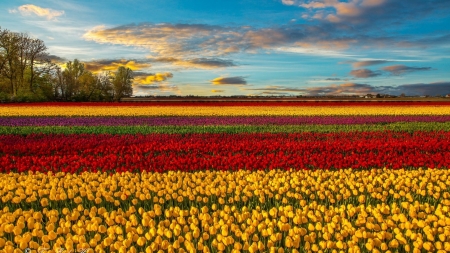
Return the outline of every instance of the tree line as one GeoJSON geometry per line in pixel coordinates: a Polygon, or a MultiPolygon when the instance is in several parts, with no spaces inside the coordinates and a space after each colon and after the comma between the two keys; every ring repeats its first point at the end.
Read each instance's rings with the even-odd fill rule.
{"type": "Polygon", "coordinates": [[[32,38],[24,33],[16,33],[0,27],[0,102],[28,102],[51,101],[120,101],[121,98],[132,95],[132,89],[133,73],[131,69],[121,66],[114,72],[104,72],[100,74],[96,74],[86,69],[84,64],[76,59],[65,63],[63,68],[51,61],[52,56],[47,52],[47,48],[42,40],[36,38],[32,38]]]}

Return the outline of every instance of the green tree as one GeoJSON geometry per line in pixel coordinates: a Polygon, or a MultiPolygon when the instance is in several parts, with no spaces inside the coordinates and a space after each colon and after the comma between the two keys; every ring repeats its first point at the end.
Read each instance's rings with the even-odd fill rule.
{"type": "Polygon", "coordinates": [[[15,96],[17,95],[18,85],[17,79],[19,75],[19,63],[18,59],[19,53],[20,38],[17,33],[13,33],[7,30],[3,30],[0,39],[0,53],[2,56],[1,71],[0,75],[8,80],[9,86],[9,93],[15,96]]]}
{"type": "MultiPolygon", "coordinates": [[[[7,91],[9,93],[14,97],[18,95],[28,94],[25,96],[32,96],[36,92],[35,88],[40,88],[36,80],[42,81],[42,77],[46,74],[51,66],[46,58],[48,57],[47,48],[42,40],[31,38],[26,33],[15,33],[0,28],[0,84],[4,84],[6,79],[9,87],[7,91]]],[[[4,85],[1,85],[2,90],[5,92],[4,85]]]]}
{"type": "Polygon", "coordinates": [[[63,92],[62,95],[65,100],[69,100],[79,95],[80,91],[80,82],[79,80],[82,75],[85,74],[85,68],[83,63],[82,63],[77,59],[73,60],[75,61],[70,61],[66,63],[66,68],[62,73],[64,80],[62,83],[63,87],[62,88],[63,92]]]}
{"type": "Polygon", "coordinates": [[[112,79],[113,89],[113,96],[115,101],[120,101],[122,97],[129,96],[133,95],[132,94],[132,79],[133,81],[132,71],[130,68],[126,68],[122,66],[118,68],[118,69],[114,74],[113,81],[112,79]]]}

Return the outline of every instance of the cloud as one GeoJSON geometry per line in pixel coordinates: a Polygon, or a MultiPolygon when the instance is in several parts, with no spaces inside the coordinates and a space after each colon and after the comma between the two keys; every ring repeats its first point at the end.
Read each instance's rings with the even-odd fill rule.
{"type": "Polygon", "coordinates": [[[436,82],[432,83],[425,83],[407,84],[401,85],[394,88],[397,94],[405,93],[407,95],[427,95],[436,96],[450,94],[450,82],[436,82]]]}
{"type": "Polygon", "coordinates": [[[182,66],[188,68],[195,68],[210,69],[221,68],[237,66],[232,60],[226,60],[218,58],[197,58],[186,60],[179,59],[171,57],[163,58],[165,57],[161,58],[155,58],[154,61],[156,62],[160,62],[171,63],[175,65],[182,66]]]}
{"type": "Polygon", "coordinates": [[[134,71],[134,70],[138,70],[151,67],[151,64],[145,62],[134,60],[117,59],[113,59],[111,60],[94,60],[96,61],[85,62],[85,68],[90,71],[96,73],[104,71],[116,71],[119,67],[123,66],[124,67],[129,68],[134,71]]]}
{"type": "Polygon", "coordinates": [[[339,81],[342,79],[338,78],[326,78],[325,81],[339,81]]]}
{"type": "Polygon", "coordinates": [[[19,6],[18,9],[9,10],[10,13],[15,13],[19,12],[23,16],[36,15],[40,17],[44,17],[48,20],[55,20],[57,16],[58,17],[64,14],[64,11],[53,10],[53,9],[48,8],[44,8],[34,5],[30,4],[26,4],[26,5],[19,6]]]}
{"type": "Polygon", "coordinates": [[[290,95],[290,93],[286,92],[274,92],[264,91],[266,92],[262,92],[255,95],[276,95],[274,96],[281,95],[290,95]]]}
{"type": "Polygon", "coordinates": [[[382,94],[399,95],[403,93],[410,96],[430,95],[434,96],[450,94],[450,82],[419,83],[415,84],[405,84],[397,86],[375,86],[368,84],[357,83],[347,82],[349,83],[335,84],[323,86],[300,88],[296,88],[280,86],[270,86],[263,88],[259,88],[245,89],[247,90],[267,92],[279,92],[292,94],[293,93],[308,96],[325,96],[354,95],[377,94],[382,94]]]}
{"type": "Polygon", "coordinates": [[[358,78],[366,78],[375,77],[381,75],[381,73],[377,72],[367,69],[356,69],[358,70],[353,70],[350,72],[350,76],[351,75],[358,78]]]}
{"type": "Polygon", "coordinates": [[[392,62],[393,61],[383,60],[364,60],[366,61],[361,61],[353,62],[351,63],[354,68],[359,68],[369,66],[381,64],[388,63],[392,62]]]}
{"type": "Polygon", "coordinates": [[[389,72],[393,75],[400,75],[411,72],[422,71],[431,70],[431,67],[411,67],[403,65],[390,65],[392,66],[387,66],[382,68],[382,70],[389,72]]]}
{"type": "Polygon", "coordinates": [[[179,87],[175,85],[171,85],[166,83],[159,83],[161,84],[153,85],[133,85],[133,95],[138,95],[136,96],[143,95],[154,95],[160,93],[160,92],[167,93],[181,94],[179,87]]]}
{"type": "Polygon", "coordinates": [[[173,74],[169,72],[158,73],[150,74],[151,73],[148,74],[140,72],[138,72],[137,76],[135,73],[134,77],[134,81],[136,84],[145,85],[162,82],[167,80],[173,77],[173,74]]]}
{"type": "MultiPolygon", "coordinates": [[[[300,88],[281,86],[269,86],[262,88],[249,88],[244,90],[251,91],[259,91],[259,93],[254,95],[292,95],[317,96],[331,96],[354,95],[379,94],[384,94],[399,95],[403,93],[409,96],[428,95],[436,96],[441,95],[450,94],[450,82],[419,83],[413,84],[405,84],[397,86],[375,86],[368,84],[347,82],[349,83],[335,84],[324,86],[300,88]]],[[[159,83],[156,85],[133,85],[133,95],[144,95],[155,94],[158,92],[171,92],[176,94],[180,94],[180,90],[176,85],[172,85],[165,83],[159,83]]],[[[215,93],[225,92],[225,90],[211,90],[215,93]]]]}
{"type": "Polygon", "coordinates": [[[319,20],[323,22],[344,24],[378,26],[386,23],[393,24],[398,24],[402,22],[406,22],[411,19],[423,18],[438,13],[443,13],[450,8],[450,2],[446,1],[433,1],[411,0],[406,1],[384,0],[350,0],[346,1],[334,0],[292,0],[286,2],[282,1],[283,4],[290,5],[296,5],[302,8],[308,12],[303,14],[303,18],[319,20]]]}
{"type": "Polygon", "coordinates": [[[226,60],[214,58],[197,58],[186,62],[196,66],[200,66],[206,68],[217,68],[228,67],[237,66],[230,60],[226,60]]]}
{"type": "Polygon", "coordinates": [[[271,86],[264,88],[260,88],[248,89],[246,90],[251,90],[271,92],[278,92],[297,93],[303,95],[310,96],[343,95],[358,95],[365,94],[369,93],[373,91],[373,87],[369,84],[349,83],[345,83],[341,84],[334,84],[327,86],[310,87],[302,88],[295,88],[279,86],[271,86]]]}
{"type": "Polygon", "coordinates": [[[264,88],[250,88],[245,90],[249,90],[262,91],[273,92],[281,92],[285,93],[294,92],[303,92],[307,89],[303,88],[297,88],[287,87],[274,85],[272,86],[268,86],[264,88]]]}
{"type": "Polygon", "coordinates": [[[227,55],[240,52],[255,53],[259,50],[274,50],[298,53],[320,53],[320,48],[332,50],[348,48],[350,44],[358,42],[352,38],[333,37],[329,28],[323,27],[317,27],[305,25],[289,25],[266,28],[254,28],[247,26],[228,27],[224,26],[200,24],[174,24],[164,23],[160,24],[142,23],[108,28],[104,26],[97,26],[87,32],[83,35],[84,39],[101,43],[129,46],[147,49],[151,53],[150,58],[166,60],[166,62],[185,66],[195,66],[211,68],[218,67],[228,67],[236,65],[231,61],[218,58],[227,55]],[[298,51],[292,49],[307,49],[298,51]]]}
{"type": "Polygon", "coordinates": [[[201,24],[170,24],[166,23],[158,24],[144,23],[137,25],[128,25],[111,28],[107,28],[103,26],[95,27],[83,35],[85,39],[94,41],[100,43],[116,44],[144,48],[150,50],[153,56],[164,57],[173,57],[177,58],[189,56],[196,57],[201,51],[203,55],[208,55],[212,56],[211,52],[221,50],[225,50],[231,45],[227,42],[227,37],[235,37],[240,35],[231,31],[226,34],[224,27],[201,24]]]}
{"type": "MultiPolygon", "coordinates": [[[[405,36],[396,30],[402,22],[414,23],[417,17],[439,17],[439,13],[444,13],[450,10],[450,1],[431,1],[415,0],[403,1],[381,0],[349,0],[345,1],[331,0],[284,0],[283,4],[300,6],[299,11],[306,12],[306,18],[316,20],[316,22],[291,23],[266,27],[197,24],[149,23],[131,24],[113,27],[97,26],[89,30],[83,35],[83,39],[103,44],[120,45],[147,50],[150,58],[172,59],[169,63],[175,65],[192,68],[209,68],[232,67],[234,62],[221,58],[238,53],[280,52],[287,53],[322,55],[328,57],[354,57],[349,52],[360,52],[370,48],[384,48],[390,51],[407,48],[423,50],[423,47],[440,46],[445,47],[450,41],[450,35],[447,31],[440,34],[430,34],[424,30],[405,36]],[[365,49],[360,51],[352,49],[365,49]]],[[[379,60],[354,63],[356,68],[384,63],[379,60]]]]}
{"type": "Polygon", "coordinates": [[[58,64],[62,64],[66,62],[67,60],[67,59],[60,57],[56,55],[52,55],[48,54],[50,55],[45,55],[39,56],[37,60],[50,61],[52,63],[58,64]]]}
{"type": "Polygon", "coordinates": [[[295,4],[295,0],[282,0],[282,3],[286,5],[294,5],[295,4]]]}
{"type": "Polygon", "coordinates": [[[237,76],[233,77],[219,77],[212,80],[211,81],[213,85],[246,85],[247,83],[247,82],[244,77],[240,76],[237,76]]]}

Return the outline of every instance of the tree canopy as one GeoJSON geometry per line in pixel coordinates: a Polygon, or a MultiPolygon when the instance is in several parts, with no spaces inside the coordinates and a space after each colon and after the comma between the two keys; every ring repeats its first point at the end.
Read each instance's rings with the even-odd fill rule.
{"type": "Polygon", "coordinates": [[[69,61],[64,64],[57,64],[52,62],[51,58],[43,41],[39,39],[33,38],[23,33],[16,33],[0,27],[0,102],[11,101],[25,102],[48,101],[119,101],[123,97],[132,95],[132,82],[133,78],[131,69],[123,67],[119,67],[116,72],[104,72],[99,74],[95,74],[85,68],[85,64],[76,59],[69,61]]]}

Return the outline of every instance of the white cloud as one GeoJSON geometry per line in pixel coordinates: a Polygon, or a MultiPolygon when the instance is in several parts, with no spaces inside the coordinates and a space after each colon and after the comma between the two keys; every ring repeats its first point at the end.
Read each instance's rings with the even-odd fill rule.
{"type": "Polygon", "coordinates": [[[349,57],[358,57],[358,55],[356,55],[348,54],[342,51],[328,50],[324,50],[323,48],[317,47],[307,48],[309,47],[280,47],[275,49],[275,51],[285,52],[292,53],[302,54],[319,56],[328,57],[334,57],[338,58],[349,57]]]}
{"type": "Polygon", "coordinates": [[[295,3],[295,1],[293,0],[282,0],[282,3],[286,5],[294,5],[295,3]]]}
{"type": "Polygon", "coordinates": [[[26,5],[19,6],[17,9],[9,10],[9,13],[17,13],[19,12],[22,16],[26,16],[35,15],[40,17],[44,17],[48,20],[55,20],[57,16],[58,17],[63,15],[64,11],[55,10],[48,8],[44,8],[34,5],[30,4],[26,4],[26,5]]]}

